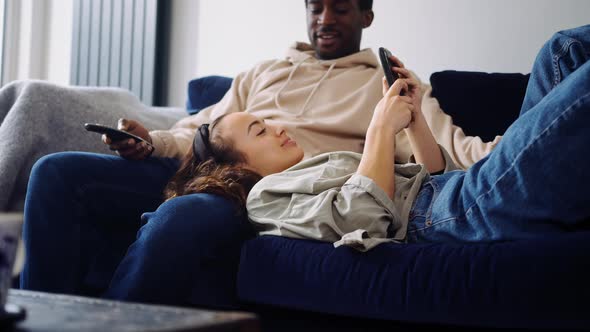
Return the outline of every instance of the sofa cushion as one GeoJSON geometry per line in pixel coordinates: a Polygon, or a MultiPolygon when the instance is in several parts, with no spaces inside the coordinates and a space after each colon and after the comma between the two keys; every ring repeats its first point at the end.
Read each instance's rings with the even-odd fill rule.
{"type": "Polygon", "coordinates": [[[187,112],[190,114],[195,114],[207,107],[220,101],[231,86],[232,78],[221,76],[206,76],[194,79],[189,82],[188,87],[188,97],[186,105],[187,112]]]}
{"type": "Polygon", "coordinates": [[[555,328],[561,329],[587,327],[590,323],[588,299],[590,291],[587,281],[590,276],[590,232],[578,232],[552,237],[509,242],[455,245],[445,244],[382,244],[365,253],[346,247],[333,248],[333,244],[268,236],[262,236],[247,242],[243,248],[238,276],[238,297],[244,301],[323,313],[425,324],[446,324],[466,326],[497,327],[555,328]]]}
{"type": "Polygon", "coordinates": [[[485,141],[493,140],[496,135],[502,135],[514,120],[518,117],[530,75],[515,73],[491,73],[448,70],[434,73],[430,76],[430,82],[433,90],[432,94],[439,102],[443,111],[451,116],[455,124],[462,128],[467,135],[474,136],[480,136],[485,141]]]}

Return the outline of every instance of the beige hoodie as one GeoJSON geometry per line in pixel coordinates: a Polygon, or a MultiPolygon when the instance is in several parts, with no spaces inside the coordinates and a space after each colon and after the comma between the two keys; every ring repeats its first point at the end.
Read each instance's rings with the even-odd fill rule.
{"type": "MultiPolygon", "coordinates": [[[[366,49],[354,54],[334,60],[318,60],[309,44],[297,43],[287,51],[285,60],[271,60],[260,63],[250,70],[239,74],[233,81],[230,89],[220,102],[178,122],[170,130],[150,132],[155,148],[154,156],[181,158],[191,146],[196,128],[226,113],[244,111],[266,120],[269,124],[282,125],[303,149],[307,158],[329,151],[348,151],[361,152],[364,139],[375,106],[382,97],[381,88],[383,73],[379,63],[372,50],[366,49]]],[[[450,154],[456,164],[466,168],[487,154],[497,142],[485,144],[479,138],[465,137],[461,129],[453,125],[450,117],[443,113],[437,102],[428,92],[424,94],[423,111],[438,141],[450,154]]],[[[411,153],[406,135],[402,131],[396,139],[396,160],[403,162],[408,161],[411,153]]]]}

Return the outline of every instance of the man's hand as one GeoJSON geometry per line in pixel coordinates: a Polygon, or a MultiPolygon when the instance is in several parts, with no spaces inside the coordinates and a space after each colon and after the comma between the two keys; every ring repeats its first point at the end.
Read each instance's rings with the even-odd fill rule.
{"type": "MultiPolygon", "coordinates": [[[[136,160],[142,160],[150,156],[153,151],[153,147],[145,142],[137,142],[133,139],[128,139],[115,142],[110,139],[106,134],[102,134],[102,139],[105,144],[108,145],[111,150],[116,151],[118,155],[127,159],[136,160]]],[[[152,140],[147,129],[137,121],[124,119],[119,119],[117,129],[126,131],[142,138],[151,143],[152,143],[152,140]]]]}

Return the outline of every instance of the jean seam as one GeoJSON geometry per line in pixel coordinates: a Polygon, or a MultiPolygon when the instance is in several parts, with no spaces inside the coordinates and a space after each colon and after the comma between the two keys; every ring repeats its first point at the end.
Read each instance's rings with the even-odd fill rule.
{"type": "MultiPolygon", "coordinates": [[[[432,203],[429,203],[430,204],[429,207],[424,210],[419,214],[413,214],[413,217],[420,217],[427,218],[428,216],[428,212],[430,209],[432,203]]],[[[432,198],[431,201],[432,202],[432,198]]]]}
{"type": "Polygon", "coordinates": [[[432,198],[431,198],[429,206],[426,213],[427,215],[427,219],[429,215],[431,220],[432,218],[432,211],[434,203],[438,197],[439,195],[440,188],[436,182],[435,180],[431,180],[430,182],[432,186],[433,190],[432,198]]]}
{"type": "Polygon", "coordinates": [[[445,223],[452,221],[459,220],[463,219],[459,216],[460,217],[449,217],[432,223],[431,225],[418,228],[415,229],[411,231],[408,231],[408,233],[416,233],[414,232],[425,230],[441,224],[444,223],[445,223]]]}
{"type": "Polygon", "coordinates": [[[546,128],[540,133],[515,157],[513,161],[510,165],[502,175],[500,175],[496,181],[490,186],[489,190],[475,198],[474,203],[466,209],[465,214],[468,214],[482,199],[495,189],[499,182],[503,180],[513,169],[518,160],[530,149],[530,147],[538,141],[540,137],[544,136],[555,124],[557,122],[572,111],[573,108],[582,100],[590,96],[590,93],[587,93],[576,100],[565,109],[561,114],[548,124],[546,128]]]}
{"type": "Polygon", "coordinates": [[[580,43],[578,41],[572,38],[568,38],[563,44],[559,50],[557,50],[552,59],[553,63],[554,73],[554,78],[553,87],[557,86],[561,81],[562,80],[559,62],[563,57],[569,50],[572,44],[577,43],[575,42],[580,43]]]}

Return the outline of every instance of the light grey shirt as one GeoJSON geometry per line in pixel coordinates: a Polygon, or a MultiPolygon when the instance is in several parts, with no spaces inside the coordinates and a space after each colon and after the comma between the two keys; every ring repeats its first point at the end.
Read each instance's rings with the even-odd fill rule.
{"type": "MultiPolygon", "coordinates": [[[[362,155],[354,152],[331,152],[322,154],[301,162],[285,171],[265,177],[255,185],[249,194],[247,201],[248,217],[255,226],[260,235],[266,234],[331,242],[336,246],[348,245],[362,251],[366,251],[383,242],[405,241],[409,212],[423,182],[430,177],[423,165],[411,163],[395,165],[395,189],[393,201],[372,179],[356,173],[362,155]],[[388,237],[388,233],[394,237],[388,237]]],[[[446,162],[445,172],[457,168],[446,151],[440,147],[446,162]]]]}

